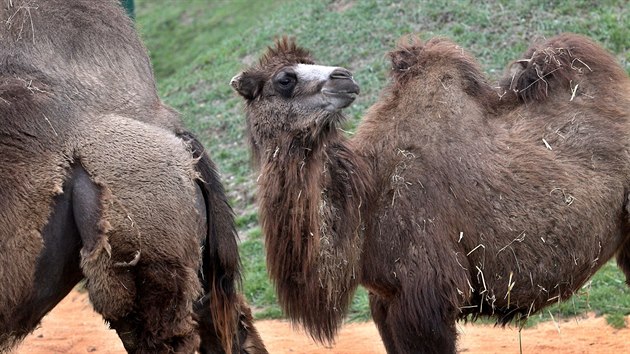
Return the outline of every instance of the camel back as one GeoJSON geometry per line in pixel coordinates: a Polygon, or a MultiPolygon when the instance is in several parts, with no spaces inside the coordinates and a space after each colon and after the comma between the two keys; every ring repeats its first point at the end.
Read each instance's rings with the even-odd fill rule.
{"type": "Polygon", "coordinates": [[[46,77],[59,82],[58,90],[72,99],[94,107],[100,112],[116,112],[171,129],[182,128],[176,113],[166,106],[162,105],[158,97],[149,57],[132,24],[116,0],[93,1],[89,0],[15,0],[1,4],[0,19],[4,25],[0,31],[0,59],[3,63],[0,74],[16,76],[28,81],[36,77],[46,77]]]}

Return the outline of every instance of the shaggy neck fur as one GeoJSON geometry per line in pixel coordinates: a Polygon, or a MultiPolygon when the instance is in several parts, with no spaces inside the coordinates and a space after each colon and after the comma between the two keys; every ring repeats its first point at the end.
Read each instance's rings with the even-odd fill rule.
{"type": "Polygon", "coordinates": [[[260,214],[266,242],[268,271],[276,286],[280,302],[289,317],[305,326],[316,340],[332,342],[348,307],[359,280],[361,243],[361,216],[366,202],[367,166],[353,154],[346,139],[340,136],[333,124],[326,124],[316,136],[309,131],[297,135],[287,134],[281,136],[266,150],[259,153],[262,167],[259,179],[259,196],[260,214]]]}

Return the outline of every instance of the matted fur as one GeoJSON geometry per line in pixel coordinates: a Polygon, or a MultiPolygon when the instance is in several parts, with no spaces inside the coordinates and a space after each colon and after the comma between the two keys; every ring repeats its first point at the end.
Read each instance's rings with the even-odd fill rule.
{"type": "MultiPolygon", "coordinates": [[[[33,287],[31,270],[35,269],[36,257],[41,251],[41,231],[47,222],[54,196],[61,193],[61,185],[71,164],[81,164],[101,190],[100,223],[101,236],[94,247],[82,249],[81,267],[86,278],[91,301],[96,309],[106,320],[115,321],[128,316],[142,319],[142,328],[137,328],[142,348],[152,348],[156,352],[175,350],[191,353],[199,344],[192,305],[202,291],[196,274],[200,257],[198,237],[202,216],[197,213],[194,203],[195,162],[187,146],[171,132],[133,120],[117,116],[93,117],[87,112],[71,109],[73,104],[50,93],[29,90],[26,81],[6,80],[1,89],[0,114],[2,125],[2,175],[4,200],[0,212],[2,254],[13,257],[2,257],[0,324],[3,338],[0,348],[6,349],[34,328],[21,328],[19,332],[7,331],[20,304],[29,297],[33,287]],[[132,266],[123,266],[133,260],[139,254],[138,262],[132,266]],[[175,278],[167,279],[164,274],[173,274],[175,278]]],[[[29,82],[30,87],[41,87],[38,82],[29,82]]]]}
{"type": "Polygon", "coordinates": [[[587,77],[590,72],[596,72],[602,77],[610,77],[610,85],[615,86],[619,84],[614,78],[626,75],[624,71],[617,63],[612,55],[602,50],[598,44],[586,37],[574,34],[563,34],[546,41],[534,44],[524,53],[522,58],[512,63],[509,68],[509,73],[500,83],[500,87],[508,99],[516,98],[526,102],[544,100],[551,93],[565,96],[570,99],[582,96],[592,90],[598,90],[600,87],[590,85],[587,77]]]}
{"type": "MultiPolygon", "coordinates": [[[[334,129],[323,129],[316,124],[292,131],[292,126],[305,127],[304,121],[335,121],[340,118],[321,119],[322,111],[304,116],[284,115],[264,93],[247,101],[246,108],[250,138],[260,150],[262,168],[260,177],[261,213],[268,250],[271,277],[277,282],[280,298],[293,290],[277,280],[302,279],[320,266],[311,262],[318,243],[305,236],[305,231],[325,225],[325,219],[309,218],[313,209],[331,187],[359,194],[328,196],[323,215],[333,215],[350,224],[333,235],[337,241],[352,239],[361,250],[359,280],[370,292],[371,312],[389,353],[455,353],[456,319],[490,315],[502,323],[528,316],[546,306],[567,298],[616,253],[620,266],[629,275],[627,190],[630,182],[630,80],[605,51],[582,37],[568,34],[551,39],[541,47],[565,48],[580,59],[580,65],[562,66],[552,75],[547,75],[545,98],[535,94],[536,105],[525,104],[522,95],[516,99],[494,93],[472,56],[450,41],[436,38],[425,43],[405,37],[389,55],[392,60],[392,77],[377,103],[371,107],[349,142],[334,129]],[[330,151],[337,143],[349,147],[344,158],[367,170],[341,178],[321,172],[333,159],[322,151],[330,151]],[[579,88],[571,100],[565,89],[573,83],[574,67],[580,68],[579,88]],[[362,211],[361,218],[347,217],[351,207],[337,208],[350,200],[362,211]],[[359,228],[364,230],[358,238],[352,233],[359,228]],[[369,209],[358,203],[365,200],[369,209]]],[[[303,301],[305,310],[321,289],[305,283],[303,301]]],[[[332,320],[322,317],[320,323],[306,328],[317,338],[332,320]]],[[[338,248],[338,252],[354,260],[354,248],[338,248]]],[[[522,93],[529,84],[522,82],[513,87],[522,93]]],[[[353,291],[340,281],[337,291],[353,291]]],[[[304,313],[287,312],[300,322],[304,313]]],[[[526,67],[520,74],[524,78],[533,77],[526,67]]],[[[264,77],[259,72],[249,78],[264,77]]],[[[301,96],[292,97],[299,105],[301,96]]]]}
{"type": "MultiPolygon", "coordinates": [[[[90,0],[13,0],[0,6],[0,20],[3,24],[0,34],[0,79],[14,81],[9,86],[17,86],[23,90],[16,94],[3,85],[3,89],[12,97],[35,93],[55,95],[79,104],[88,113],[98,112],[102,115],[92,115],[92,120],[107,119],[113,115],[121,115],[169,129],[193,147],[190,152],[196,161],[195,168],[199,175],[198,181],[207,202],[207,236],[204,242],[203,266],[199,274],[206,294],[202,302],[213,309],[200,308],[199,317],[209,313],[210,336],[217,332],[227,351],[238,350],[238,318],[241,308],[235,298],[240,278],[240,267],[237,248],[237,240],[232,211],[228,204],[214,165],[203,147],[194,136],[184,130],[178,114],[159,100],[148,55],[131,22],[121,9],[118,1],[108,0],[95,2],[90,0]]],[[[56,117],[45,116],[43,130],[57,124],[56,117]]],[[[26,248],[34,251],[29,257],[36,257],[39,246],[30,245],[26,248]]],[[[55,183],[55,193],[60,193],[63,179],[55,183]]],[[[53,167],[42,165],[41,175],[53,167]]],[[[8,294],[17,289],[28,290],[16,285],[16,289],[7,289],[8,294]]],[[[34,212],[33,217],[47,218],[34,212]]],[[[27,276],[12,274],[18,278],[27,276]]],[[[53,166],[63,169],[68,166],[53,166]]],[[[22,285],[29,283],[26,278],[22,285]]],[[[17,294],[10,295],[19,298],[17,294]]]]}
{"type": "Polygon", "coordinates": [[[366,168],[361,161],[353,158],[348,143],[336,137],[336,128],[332,126],[326,129],[330,134],[324,135],[317,141],[311,141],[306,137],[278,145],[278,150],[267,152],[263,157],[261,173],[258,181],[259,191],[260,218],[265,238],[268,271],[277,289],[278,300],[289,317],[307,328],[312,336],[319,341],[331,342],[335,335],[347,311],[359,280],[360,272],[359,264],[362,240],[361,215],[366,200],[367,176],[362,175],[366,168]]]}

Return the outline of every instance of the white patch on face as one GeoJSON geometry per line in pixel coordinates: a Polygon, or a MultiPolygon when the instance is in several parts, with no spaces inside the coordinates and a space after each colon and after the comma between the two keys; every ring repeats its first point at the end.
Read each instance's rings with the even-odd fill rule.
{"type": "Polygon", "coordinates": [[[296,74],[300,81],[321,81],[328,80],[331,74],[335,70],[339,67],[326,66],[305,64],[298,64],[295,69],[296,74]]]}

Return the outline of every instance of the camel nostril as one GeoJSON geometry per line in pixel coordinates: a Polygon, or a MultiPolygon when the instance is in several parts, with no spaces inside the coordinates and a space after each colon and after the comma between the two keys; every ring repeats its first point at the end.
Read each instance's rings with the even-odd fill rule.
{"type": "Polygon", "coordinates": [[[338,68],[339,69],[335,69],[330,75],[330,79],[352,79],[352,73],[346,69],[338,68]]]}

